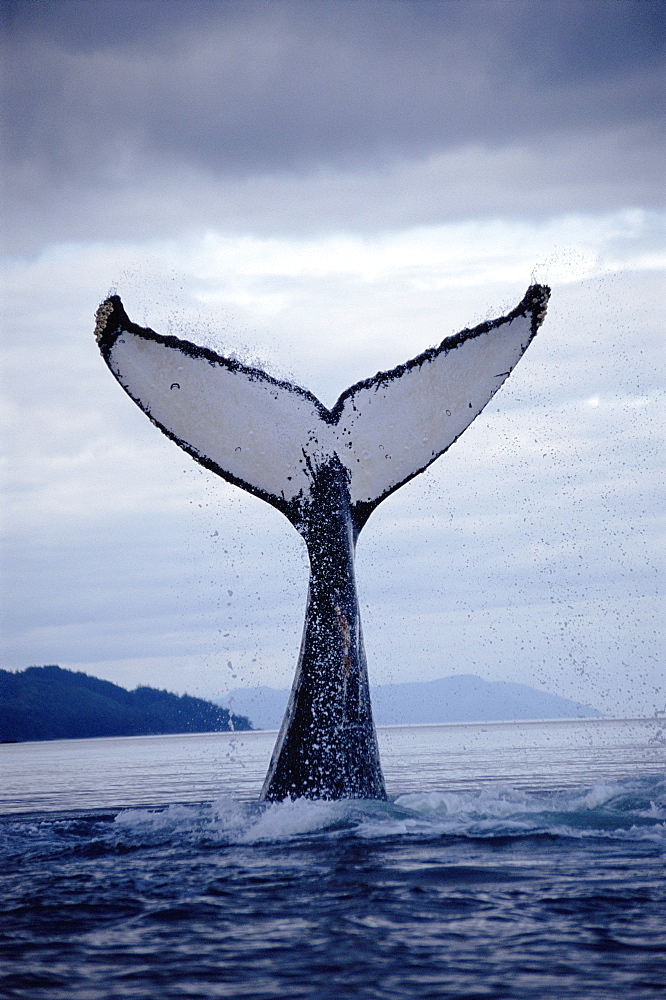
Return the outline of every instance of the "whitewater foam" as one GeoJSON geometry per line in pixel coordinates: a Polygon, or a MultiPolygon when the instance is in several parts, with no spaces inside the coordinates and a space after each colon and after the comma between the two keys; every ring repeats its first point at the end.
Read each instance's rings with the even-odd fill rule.
{"type": "Polygon", "coordinates": [[[246,844],[289,841],[305,837],[342,835],[368,839],[407,837],[483,837],[541,835],[582,838],[592,837],[666,840],[666,797],[663,780],[603,783],[569,794],[546,792],[534,795],[502,785],[484,786],[477,791],[429,791],[402,795],[388,803],[359,800],[331,802],[299,799],[269,804],[237,801],[227,796],[196,805],[173,804],[161,809],[131,809],[120,811],[113,822],[116,833],[153,843],[162,838],[178,838],[190,843],[203,841],[224,844],[246,844]]]}

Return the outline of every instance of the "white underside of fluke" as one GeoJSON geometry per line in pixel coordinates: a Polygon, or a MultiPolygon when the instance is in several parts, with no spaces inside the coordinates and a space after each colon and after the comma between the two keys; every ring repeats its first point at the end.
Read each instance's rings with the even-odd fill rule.
{"type": "Polygon", "coordinates": [[[353,503],[376,500],[425,468],[457,439],[490,400],[522,355],[530,340],[530,318],[520,317],[502,327],[466,340],[455,347],[389,378],[359,389],[346,398],[336,430],[336,452],[351,474],[351,499],[353,503]]]}
{"type": "Polygon", "coordinates": [[[330,412],[309,393],[257,371],[197,349],[172,337],[163,339],[151,331],[121,330],[107,351],[107,362],[120,383],[150,418],[191,454],[225,476],[261,494],[287,502],[308,498],[317,467],[336,457],[348,472],[351,503],[374,503],[425,468],[452,444],[486,405],[517,363],[536,331],[530,311],[460,335],[391,372],[382,373],[346,391],[330,412]]]}
{"type": "Polygon", "coordinates": [[[178,349],[133,333],[123,332],[110,351],[110,364],[117,378],[139,405],[180,443],[186,443],[195,454],[211,461],[222,470],[267,494],[290,500],[309,491],[310,481],[304,451],[311,461],[318,462],[331,448],[331,430],[320,417],[315,403],[306,396],[289,390],[267,379],[249,377],[247,372],[188,355],[178,349]]]}

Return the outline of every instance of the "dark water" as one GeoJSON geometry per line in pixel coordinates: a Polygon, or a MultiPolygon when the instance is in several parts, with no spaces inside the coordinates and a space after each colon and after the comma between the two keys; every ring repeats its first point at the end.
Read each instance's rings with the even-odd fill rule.
{"type": "Polygon", "coordinates": [[[293,803],[265,806],[255,802],[275,734],[241,734],[58,742],[0,747],[3,784],[0,794],[0,997],[34,1000],[140,998],[504,998],[662,998],[666,981],[666,742],[655,722],[598,722],[426,727],[385,730],[380,735],[391,802],[293,803]]]}

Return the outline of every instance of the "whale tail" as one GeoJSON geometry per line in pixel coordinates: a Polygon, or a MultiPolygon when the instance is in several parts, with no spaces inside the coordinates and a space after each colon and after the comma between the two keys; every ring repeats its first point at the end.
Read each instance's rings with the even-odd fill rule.
{"type": "Polygon", "coordinates": [[[313,798],[386,798],[373,719],[354,572],[354,554],[357,537],[372,511],[386,497],[431,464],[461,435],[506,379],[536,333],[544,317],[550,289],[534,284],[512,313],[450,337],[405,364],[348,388],[330,411],[305,390],[178,338],[160,335],[130,322],[117,295],[106,300],[98,309],[96,335],[107,364],[125,390],[159,428],[203,466],[279,508],[306,539],[310,564],[310,580],[304,632],[292,693],[261,795],[267,801],[302,796],[313,798]]]}
{"type": "Polygon", "coordinates": [[[118,296],[110,296],[98,309],[96,337],[107,364],[124,389],[158,427],[202,465],[281,510],[300,531],[306,519],[318,470],[337,459],[348,481],[353,524],[358,532],[374,508],[385,498],[440,457],[480,413],[511,372],[542,324],[550,292],[546,286],[532,285],[518,306],[505,316],[462,331],[393,370],[381,372],[346,389],[330,411],[309,391],[174,336],[164,336],[130,322],[118,296]]]}

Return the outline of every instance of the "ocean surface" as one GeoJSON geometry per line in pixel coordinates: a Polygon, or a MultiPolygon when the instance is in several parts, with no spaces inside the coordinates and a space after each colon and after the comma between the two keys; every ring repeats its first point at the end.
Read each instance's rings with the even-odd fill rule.
{"type": "Polygon", "coordinates": [[[291,802],[267,805],[256,802],[276,734],[259,732],[26,743],[0,746],[0,997],[24,1000],[161,1000],[165,998],[315,998],[391,1000],[430,998],[618,999],[664,998],[666,980],[666,722],[656,720],[567,722],[391,727],[378,732],[390,802],[291,802]]]}

